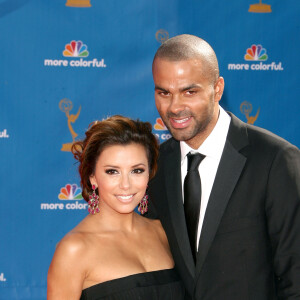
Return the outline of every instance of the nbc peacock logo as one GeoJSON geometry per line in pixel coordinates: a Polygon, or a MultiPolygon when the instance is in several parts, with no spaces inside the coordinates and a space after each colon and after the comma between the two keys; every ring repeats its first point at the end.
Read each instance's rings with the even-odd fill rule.
{"type": "Polygon", "coordinates": [[[261,46],[263,45],[252,45],[250,49],[249,47],[246,51],[246,54],[244,55],[244,59],[248,61],[265,61],[268,59],[268,55],[266,53],[266,49],[261,46]]]}
{"type": "Polygon", "coordinates": [[[63,52],[63,56],[68,57],[88,57],[89,53],[87,50],[87,45],[83,44],[83,42],[81,41],[74,41],[74,40],[69,43],[70,44],[65,45],[65,48],[63,52]]]}
{"type": "Polygon", "coordinates": [[[81,201],[79,201],[83,199],[82,194],[82,190],[77,184],[73,184],[68,183],[64,187],[60,188],[60,192],[58,195],[58,199],[63,201],[62,202],[52,203],[41,203],[41,210],[87,210],[87,208],[88,204],[81,201]]]}
{"type": "Polygon", "coordinates": [[[65,59],[58,58],[52,59],[44,59],[44,67],[74,67],[79,68],[77,67],[90,68],[105,68],[107,67],[105,63],[104,58],[100,59],[94,58],[90,60],[85,60],[90,54],[87,45],[80,40],[72,40],[70,43],[66,44],[63,51],[61,52],[64,58],[65,59]],[[70,60],[69,58],[75,58],[70,60]]]}
{"type": "Polygon", "coordinates": [[[260,44],[252,44],[251,47],[247,48],[246,50],[246,54],[244,54],[244,60],[250,63],[239,62],[241,63],[229,63],[228,66],[228,70],[233,71],[283,71],[284,69],[282,65],[282,62],[277,62],[265,63],[269,58],[267,54],[267,50],[260,44]]]}
{"type": "Polygon", "coordinates": [[[167,128],[163,122],[161,118],[157,118],[155,123],[153,127],[155,131],[157,131],[158,132],[154,134],[160,139],[161,143],[162,142],[171,138],[171,134],[169,133],[167,128]]]}
{"type": "Polygon", "coordinates": [[[157,118],[156,121],[155,126],[154,124],[154,129],[157,130],[164,130],[164,131],[168,130],[166,126],[164,124],[161,118],[157,118]]]}
{"type": "Polygon", "coordinates": [[[82,192],[81,188],[76,185],[78,184],[66,184],[64,188],[63,186],[60,190],[60,194],[58,196],[59,199],[62,200],[82,200],[83,198],[81,192],[82,192]]]}

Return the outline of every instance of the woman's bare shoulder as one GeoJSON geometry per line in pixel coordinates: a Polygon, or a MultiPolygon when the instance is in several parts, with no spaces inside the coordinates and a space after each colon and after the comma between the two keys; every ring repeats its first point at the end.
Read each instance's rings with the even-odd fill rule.
{"type": "Polygon", "coordinates": [[[48,283],[47,291],[48,299],[67,299],[67,297],[71,295],[75,298],[79,298],[81,293],[82,287],[87,273],[85,255],[87,248],[84,236],[82,233],[70,231],[57,245],[55,252],[48,271],[48,275],[47,279],[48,283]]]}
{"type": "Polygon", "coordinates": [[[89,228],[93,227],[91,223],[89,218],[84,218],[79,224],[63,237],[63,239],[58,243],[56,251],[63,252],[63,254],[67,254],[73,256],[81,255],[85,253],[89,247],[89,245],[91,237],[94,233],[89,228]]]}
{"type": "Polygon", "coordinates": [[[86,241],[86,234],[81,232],[75,231],[70,231],[58,244],[56,250],[60,252],[62,252],[62,254],[67,255],[75,256],[83,254],[85,250],[87,242],[86,241]]]}
{"type": "Polygon", "coordinates": [[[84,234],[79,232],[75,232],[71,231],[57,244],[53,258],[50,267],[49,271],[52,271],[52,269],[58,269],[63,268],[63,269],[67,268],[72,269],[76,268],[80,269],[81,263],[84,259],[85,254],[87,247],[84,234]]]}

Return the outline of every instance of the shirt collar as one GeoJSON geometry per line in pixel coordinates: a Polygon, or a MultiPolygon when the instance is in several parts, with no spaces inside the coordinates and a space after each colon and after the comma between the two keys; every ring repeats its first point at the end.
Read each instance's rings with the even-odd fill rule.
{"type": "Polygon", "coordinates": [[[220,110],[218,120],[214,128],[210,134],[197,150],[191,148],[183,141],[180,142],[181,154],[181,161],[183,161],[189,152],[198,152],[208,157],[211,157],[216,159],[220,159],[222,154],[226,139],[231,119],[230,117],[224,110],[221,106],[219,106],[220,110]]]}

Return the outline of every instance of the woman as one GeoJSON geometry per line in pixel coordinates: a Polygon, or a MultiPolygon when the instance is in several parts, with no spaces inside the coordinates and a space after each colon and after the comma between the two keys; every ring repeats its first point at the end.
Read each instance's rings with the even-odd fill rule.
{"type": "Polygon", "coordinates": [[[143,299],[147,300],[158,299],[168,300],[184,298],[184,292],[180,281],[174,269],[174,264],[165,233],[159,221],[145,218],[134,212],[137,205],[142,214],[147,210],[147,199],[146,190],[148,181],[154,176],[157,167],[158,145],[157,140],[151,132],[151,124],[137,121],[120,116],[115,116],[102,121],[93,123],[86,133],[86,138],[82,141],[76,142],[72,148],[73,155],[79,162],[79,172],[81,177],[82,195],[89,204],[89,215],[85,218],[59,242],[48,272],[48,289],[47,300],[82,299],[124,299],[128,300],[143,299]]]}

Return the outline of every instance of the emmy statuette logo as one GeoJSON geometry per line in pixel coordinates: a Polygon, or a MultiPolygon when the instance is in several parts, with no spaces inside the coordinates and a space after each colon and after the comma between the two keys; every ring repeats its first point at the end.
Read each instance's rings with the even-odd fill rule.
{"type": "Polygon", "coordinates": [[[66,4],[65,5],[69,7],[91,7],[90,0],[67,0],[66,4]]]}
{"type": "Polygon", "coordinates": [[[62,145],[61,151],[66,151],[70,152],[71,150],[72,144],[74,143],[75,139],[78,135],[74,130],[71,124],[71,123],[75,123],[79,115],[81,110],[81,105],[79,108],[76,115],[72,114],[70,114],[70,112],[73,108],[73,104],[71,100],[64,98],[66,99],[62,99],[59,103],[59,107],[62,112],[64,112],[67,118],[67,121],[68,127],[72,137],[72,142],[70,143],[66,143],[62,145]]]}
{"type": "Polygon", "coordinates": [[[265,4],[262,3],[262,0],[260,0],[260,2],[256,4],[251,4],[248,11],[254,13],[270,13],[272,12],[271,7],[271,5],[265,4]]]}
{"type": "Polygon", "coordinates": [[[248,124],[252,124],[253,125],[256,121],[259,115],[260,109],[259,107],[255,116],[250,116],[250,112],[251,114],[253,107],[252,109],[252,104],[246,101],[245,101],[241,103],[240,108],[241,113],[245,115],[248,124]]]}
{"type": "Polygon", "coordinates": [[[157,31],[155,35],[157,41],[162,44],[164,42],[169,39],[169,34],[166,30],[162,29],[161,29],[157,31]]]}

